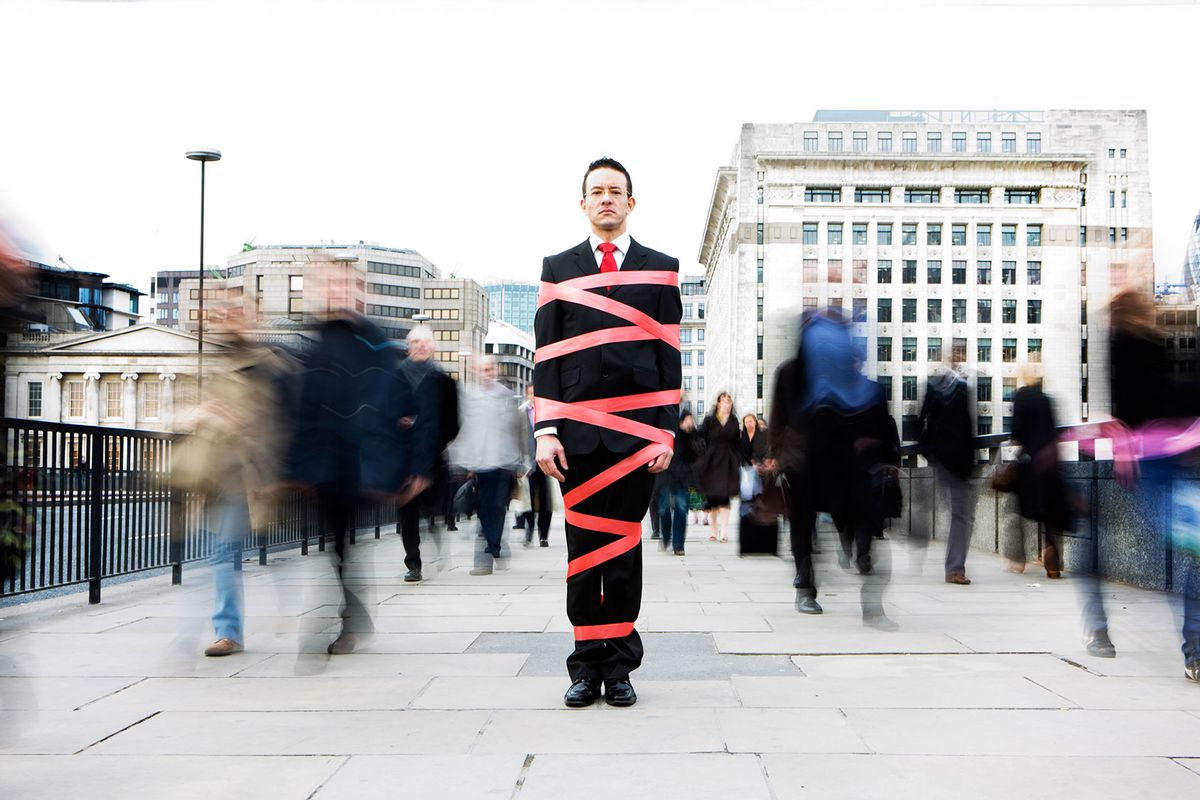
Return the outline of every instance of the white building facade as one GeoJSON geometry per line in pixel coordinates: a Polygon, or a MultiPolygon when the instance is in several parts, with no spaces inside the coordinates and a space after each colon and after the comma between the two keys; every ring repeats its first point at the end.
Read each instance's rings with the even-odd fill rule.
{"type": "Polygon", "coordinates": [[[707,304],[704,275],[682,275],[680,281],[681,298],[683,306],[680,336],[682,371],[682,392],[681,405],[702,419],[705,411],[715,403],[715,395],[723,388],[714,385],[711,398],[706,381],[707,346],[706,331],[707,304]]]}
{"type": "Polygon", "coordinates": [[[1153,274],[1146,114],[1140,111],[928,112],[818,112],[812,124],[744,125],[730,165],[718,171],[699,258],[706,274],[708,313],[707,383],[730,385],[741,410],[768,411],[776,367],[794,354],[802,311],[838,305],[852,318],[866,373],[889,389],[891,413],[906,429],[916,420],[919,396],[933,364],[949,359],[962,366],[976,385],[979,433],[1007,431],[1021,364],[1042,362],[1047,392],[1055,399],[1060,424],[1108,417],[1106,302],[1115,288],[1131,284],[1152,292],[1153,274]]]}

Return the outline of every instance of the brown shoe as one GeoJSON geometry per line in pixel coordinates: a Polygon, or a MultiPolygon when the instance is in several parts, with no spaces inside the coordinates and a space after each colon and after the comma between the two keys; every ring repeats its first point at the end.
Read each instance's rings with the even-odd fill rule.
{"type": "Polygon", "coordinates": [[[245,649],[242,644],[227,638],[223,638],[215,642],[204,650],[204,655],[210,657],[221,657],[241,652],[245,649]]]}
{"type": "Polygon", "coordinates": [[[352,633],[343,633],[327,646],[327,653],[331,655],[347,655],[354,652],[357,642],[357,637],[352,633]]]}
{"type": "Polygon", "coordinates": [[[945,579],[946,583],[961,585],[970,585],[971,581],[964,574],[958,573],[947,575],[945,579]]]}

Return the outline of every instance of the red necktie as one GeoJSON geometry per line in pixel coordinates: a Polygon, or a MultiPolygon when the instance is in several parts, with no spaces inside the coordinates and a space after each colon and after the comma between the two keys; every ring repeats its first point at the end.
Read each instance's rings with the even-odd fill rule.
{"type": "Polygon", "coordinates": [[[617,248],[615,244],[608,242],[604,242],[597,247],[603,255],[600,266],[601,273],[616,272],[618,269],[614,254],[617,248]]]}

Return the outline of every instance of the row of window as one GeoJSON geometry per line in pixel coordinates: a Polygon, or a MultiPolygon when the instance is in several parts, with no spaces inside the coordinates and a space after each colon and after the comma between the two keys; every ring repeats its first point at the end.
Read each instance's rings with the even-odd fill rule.
{"type": "MultiPolygon", "coordinates": [[[[851,222],[850,227],[850,244],[857,246],[869,245],[869,222],[851,222]]],[[[826,227],[826,242],[830,245],[845,245],[845,223],[829,221],[824,223],[826,227]]],[[[941,246],[943,242],[944,223],[924,222],[926,246],[941,246]]],[[[975,240],[978,247],[992,247],[994,225],[990,223],[975,223],[975,240]]],[[[1016,247],[1018,240],[1018,225],[1014,223],[1003,223],[999,227],[1001,247],[1016,247]]],[[[951,223],[949,242],[951,246],[967,246],[969,223],[951,223]]],[[[893,246],[894,223],[879,221],[876,225],[876,244],[882,246],[893,246]]],[[[900,224],[900,245],[905,246],[916,246],[918,242],[918,222],[900,224]]],[[[808,245],[819,245],[819,221],[802,223],[802,243],[808,245]]],[[[1042,224],[1026,224],[1025,229],[1025,242],[1027,247],[1042,247],[1042,224]]]]}
{"type": "MultiPolygon", "coordinates": [[[[942,187],[905,187],[903,201],[907,204],[938,204],[942,202],[942,187]]],[[[808,203],[842,203],[842,188],[838,186],[806,186],[803,200],[808,203]]],[[[954,189],[954,200],[955,204],[982,205],[991,204],[991,189],[984,187],[967,187],[954,189]]],[[[855,187],[854,203],[891,204],[891,187],[855,187]]],[[[1004,193],[1004,203],[1012,205],[1028,205],[1039,204],[1040,188],[1005,188],[1004,193]]]]}
{"type": "MultiPolygon", "coordinates": [[[[904,362],[917,362],[919,349],[917,337],[901,337],[900,360],[904,362]]],[[[959,337],[950,339],[950,357],[954,363],[966,363],[968,359],[968,339],[959,337]]],[[[1000,359],[1003,363],[1016,363],[1018,353],[1018,339],[1014,338],[1001,338],[1000,359]]],[[[926,337],[926,360],[930,362],[941,362],[944,356],[942,337],[926,337]]],[[[876,361],[881,362],[891,362],[894,357],[893,338],[880,336],[876,344],[876,361]]],[[[987,364],[993,360],[992,338],[981,337],[976,340],[976,361],[987,364]]],[[[1042,354],[1042,338],[1028,338],[1026,346],[1026,358],[1032,362],[1040,362],[1042,354]]],[[[866,337],[858,337],[857,344],[865,353],[866,337]]],[[[980,396],[979,400],[990,400],[990,395],[986,398],[980,396]]]]}
{"type": "Polygon", "coordinates": [[[367,265],[369,273],[385,274],[416,278],[422,278],[422,269],[417,266],[392,264],[378,262],[368,261],[367,265]]]}
{"type": "MultiPolygon", "coordinates": [[[[925,284],[941,284],[943,280],[943,261],[930,259],[925,262],[925,284]]],[[[954,285],[966,285],[968,276],[967,260],[952,260],[950,272],[950,282],[954,285]]],[[[988,260],[975,261],[976,284],[981,285],[991,285],[993,276],[992,262],[988,260]]],[[[818,259],[805,258],[802,267],[802,282],[810,284],[820,282],[818,259]]],[[[1004,260],[999,274],[1002,285],[1016,285],[1018,281],[1017,261],[1004,260]]],[[[876,266],[876,283],[881,284],[892,284],[893,263],[891,259],[878,259],[876,266]]],[[[826,282],[836,284],[843,282],[843,261],[839,259],[828,259],[826,265],[826,282]]],[[[851,282],[855,284],[867,284],[868,260],[855,258],[852,262],[851,282]]],[[[902,260],[901,280],[905,284],[917,284],[919,271],[917,260],[902,260]]],[[[1042,261],[1025,261],[1026,285],[1041,285],[1042,261]]]]}
{"type": "MultiPolygon", "coordinates": [[[[949,321],[954,324],[968,324],[968,300],[959,298],[949,300],[950,316],[949,321]]],[[[941,323],[945,321],[943,313],[944,301],[939,298],[928,298],[925,302],[925,323],[941,323]]],[[[1018,320],[1018,301],[1014,299],[1005,299],[1000,301],[999,323],[1004,324],[1016,324],[1018,320]]],[[[993,320],[993,301],[989,299],[979,299],[975,301],[976,313],[975,324],[991,324],[993,320]]],[[[876,302],[876,316],[874,321],[880,323],[893,323],[893,298],[879,298],[876,302]]],[[[914,298],[901,298],[900,323],[917,323],[918,300],[914,298]]],[[[1042,301],[1038,299],[1026,300],[1025,323],[1030,324],[1040,324],[1042,320],[1042,301]]],[[[853,298],[851,312],[854,322],[867,322],[867,298],[853,298]]],[[[803,309],[817,309],[817,297],[804,297],[803,309]]]]}
{"type": "MultiPolygon", "coordinates": [[[[705,391],[705,380],[704,376],[697,376],[695,383],[697,393],[702,399],[705,391]]],[[[686,392],[691,392],[693,387],[693,381],[692,376],[683,376],[683,390],[686,392]]]]}
{"type": "MultiPolygon", "coordinates": [[[[124,395],[124,382],[106,381],[101,384],[102,419],[123,419],[125,414],[124,395]]],[[[147,380],[138,384],[138,392],[141,402],[140,418],[148,420],[158,419],[161,412],[162,383],[156,380],[147,380]]],[[[81,380],[69,380],[64,382],[64,418],[81,420],[84,416],[85,404],[85,382],[81,380]]],[[[43,384],[39,380],[27,384],[27,413],[30,418],[40,418],[43,414],[43,384]]]]}
{"type": "Polygon", "coordinates": [[[454,300],[460,299],[460,288],[425,288],[425,299],[454,300]]]}
{"type": "Polygon", "coordinates": [[[693,342],[693,330],[695,337],[695,342],[705,342],[705,328],[681,328],[680,333],[680,340],[681,344],[689,344],[693,342]]]}
{"type": "Polygon", "coordinates": [[[409,318],[419,313],[420,309],[409,307],[399,307],[387,305],[373,304],[367,304],[365,313],[369,316],[378,316],[398,318],[409,318]]]}
{"type": "Polygon", "coordinates": [[[695,351],[689,350],[683,350],[681,353],[682,366],[692,366],[693,362],[693,353],[695,353],[695,366],[705,366],[705,350],[699,350],[695,351]]]}
{"type": "MultiPolygon", "coordinates": [[[[943,133],[939,131],[927,131],[925,137],[925,153],[939,153],[943,151],[943,133]]],[[[993,133],[980,130],[975,137],[975,153],[993,153],[993,133]]],[[[876,138],[876,153],[893,153],[893,131],[878,131],[876,138]]],[[[950,132],[950,152],[967,153],[968,137],[966,131],[950,132]]],[[[918,153],[918,133],[914,131],[901,132],[901,153],[918,153]]],[[[826,135],[827,151],[833,153],[844,152],[844,137],[842,131],[829,131],[826,135]]],[[[1017,132],[1000,132],[1000,153],[1017,153],[1017,132]]],[[[851,137],[853,152],[864,153],[869,151],[869,139],[867,131],[853,131],[851,137]]],[[[1041,153],[1041,132],[1030,131],[1025,134],[1025,152],[1031,154],[1041,153]]],[[[819,152],[819,131],[805,131],[803,135],[803,147],[805,152],[819,152]]],[[[1122,148],[1122,159],[1125,152],[1122,148]]]]}
{"type": "Polygon", "coordinates": [[[688,320],[693,319],[705,319],[705,302],[700,302],[694,306],[690,303],[683,304],[682,319],[688,320]]]}
{"type": "Polygon", "coordinates": [[[369,293],[415,299],[420,299],[420,290],[418,287],[387,284],[369,283],[367,287],[369,293]]]}

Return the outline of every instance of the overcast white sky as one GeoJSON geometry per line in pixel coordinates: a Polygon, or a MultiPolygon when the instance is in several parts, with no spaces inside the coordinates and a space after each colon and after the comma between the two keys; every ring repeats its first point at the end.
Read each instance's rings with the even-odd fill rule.
{"type": "Polygon", "coordinates": [[[942,2],[695,0],[364,2],[29,2],[0,0],[0,70],[4,105],[0,141],[0,212],[42,255],[147,288],[157,269],[194,267],[198,257],[199,165],[184,158],[184,150],[215,146],[225,156],[209,169],[206,262],[221,264],[247,240],[263,244],[364,241],[419,250],[449,274],[537,279],[541,257],[581,241],[587,230],[577,204],[582,170],[596,156],[609,153],[630,167],[639,204],[630,224],[635,237],[694,266],[716,169],[726,164],[742,123],[807,121],[818,108],[1143,108],[1149,111],[1156,264],[1160,278],[1179,276],[1187,234],[1200,204],[1195,52],[1200,34],[1200,6],[1195,0],[1162,4],[942,2]]]}

